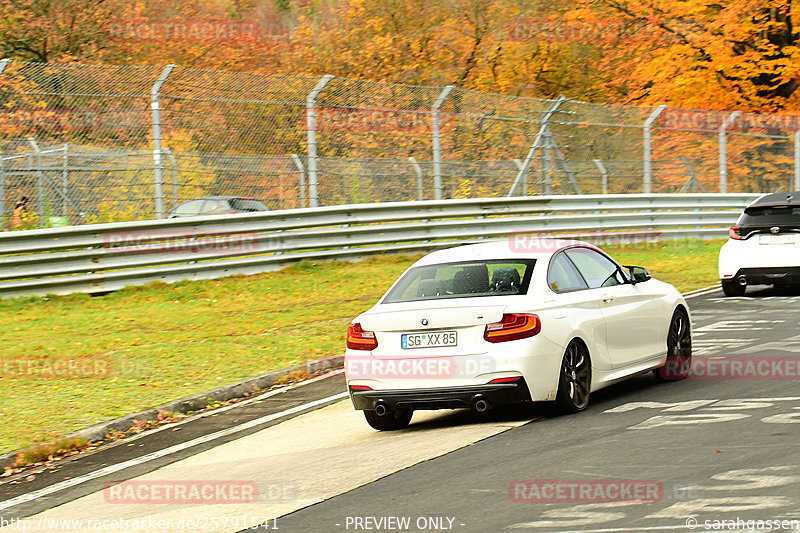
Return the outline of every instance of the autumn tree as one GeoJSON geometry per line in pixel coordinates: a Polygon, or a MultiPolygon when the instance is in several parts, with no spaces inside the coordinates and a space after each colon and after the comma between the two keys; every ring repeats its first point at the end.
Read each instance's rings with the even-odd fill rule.
{"type": "Polygon", "coordinates": [[[787,0],[731,0],[723,1],[691,0],[680,2],[665,0],[601,0],[588,2],[571,13],[574,20],[587,21],[600,27],[611,28],[615,22],[624,21],[628,26],[627,31],[619,33],[613,40],[602,43],[602,68],[613,75],[609,79],[611,98],[631,103],[665,103],[677,106],[722,109],[733,108],[771,112],[795,108],[799,102],[797,90],[800,79],[800,50],[794,24],[800,14],[800,7],[787,0]]]}
{"type": "Polygon", "coordinates": [[[88,61],[95,60],[109,45],[105,30],[106,22],[113,17],[118,4],[117,0],[0,0],[0,55],[5,58],[39,62],[88,61]]]}

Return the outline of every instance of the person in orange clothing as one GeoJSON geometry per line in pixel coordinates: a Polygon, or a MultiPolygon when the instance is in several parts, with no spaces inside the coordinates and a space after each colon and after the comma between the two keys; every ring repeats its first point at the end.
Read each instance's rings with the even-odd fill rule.
{"type": "Polygon", "coordinates": [[[12,218],[12,228],[19,228],[23,226],[29,219],[28,208],[27,210],[28,199],[26,196],[22,196],[16,203],[13,211],[12,218]]]}

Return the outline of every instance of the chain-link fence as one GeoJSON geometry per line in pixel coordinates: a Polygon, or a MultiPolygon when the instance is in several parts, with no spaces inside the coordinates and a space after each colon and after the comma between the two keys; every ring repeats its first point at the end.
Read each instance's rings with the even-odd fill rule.
{"type": "Polygon", "coordinates": [[[274,209],[369,202],[546,194],[584,194],[652,192],[767,192],[800,188],[800,120],[796,117],[748,114],[651,106],[601,105],[560,98],[549,100],[483,93],[455,87],[410,86],[331,77],[271,76],[173,67],[137,67],[40,64],[2,60],[0,64],[0,213],[7,228],[15,205],[22,196],[28,197],[28,220],[15,219],[17,227],[160,218],[177,204],[191,198],[218,195],[255,197],[274,209]]]}

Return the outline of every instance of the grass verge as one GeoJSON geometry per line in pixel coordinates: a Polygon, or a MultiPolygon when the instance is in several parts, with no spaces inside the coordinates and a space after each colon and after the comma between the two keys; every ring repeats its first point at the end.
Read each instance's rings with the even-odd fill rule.
{"type": "MultiPolygon", "coordinates": [[[[0,454],[36,443],[57,441],[72,431],[179,398],[306,361],[342,353],[347,323],[357,314],[373,305],[398,275],[414,261],[415,257],[389,256],[368,259],[357,263],[301,263],[280,271],[208,281],[155,284],[131,288],[95,298],[85,295],[31,297],[0,301],[0,327],[5,334],[0,339],[0,454]]],[[[722,241],[674,241],[604,248],[622,263],[647,266],[655,277],[673,283],[684,292],[716,283],[716,258],[722,241]]]]}

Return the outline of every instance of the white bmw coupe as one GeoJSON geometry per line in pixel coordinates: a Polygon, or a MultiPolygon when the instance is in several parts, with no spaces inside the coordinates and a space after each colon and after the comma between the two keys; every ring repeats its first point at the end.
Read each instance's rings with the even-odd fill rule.
{"type": "Polygon", "coordinates": [[[623,267],[594,245],[577,241],[537,239],[532,246],[511,245],[511,241],[462,246],[434,252],[414,263],[372,308],[358,316],[348,328],[345,373],[352,403],[357,410],[363,410],[368,424],[379,431],[407,427],[415,410],[469,408],[481,412],[496,406],[522,402],[554,401],[564,412],[578,412],[586,408],[591,392],[651,369],[661,381],[687,378],[691,362],[690,312],[684,298],[672,285],[653,279],[644,267],[623,267]]]}

